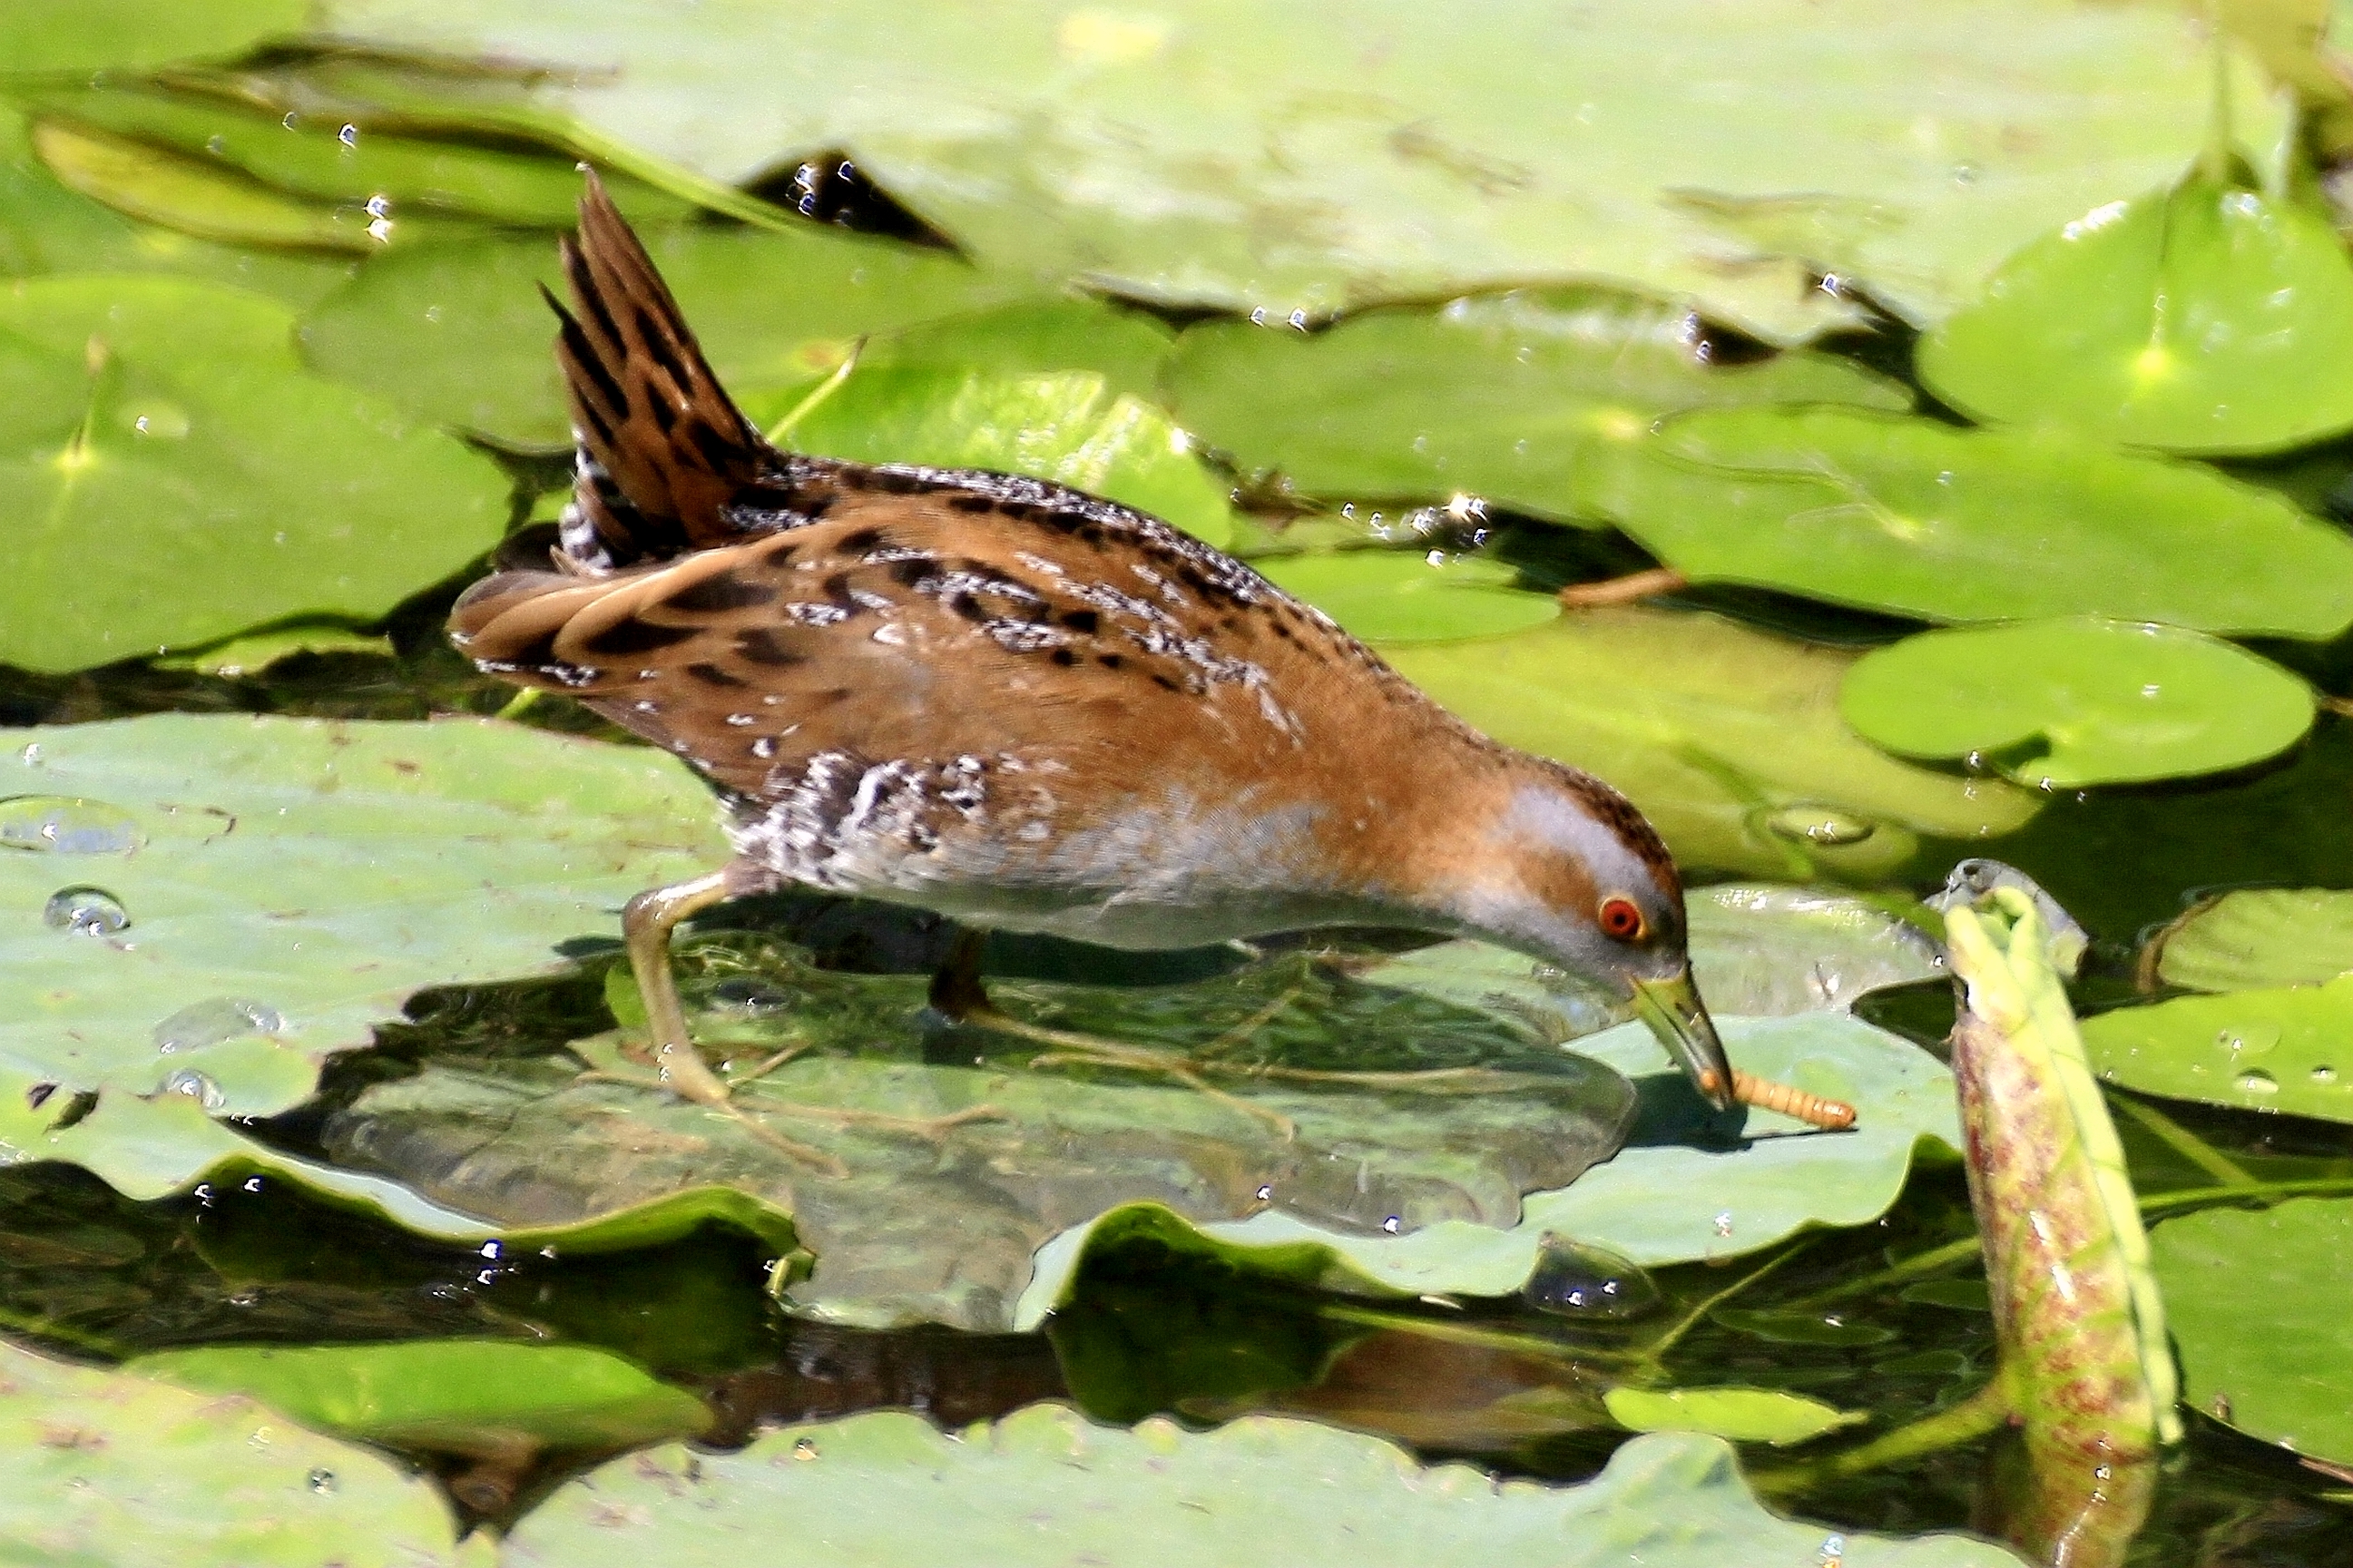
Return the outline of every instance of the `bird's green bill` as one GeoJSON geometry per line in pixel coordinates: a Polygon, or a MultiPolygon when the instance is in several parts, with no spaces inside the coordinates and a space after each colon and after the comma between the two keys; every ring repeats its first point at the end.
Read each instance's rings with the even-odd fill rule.
{"type": "Polygon", "coordinates": [[[1733,1070],[1712,1022],[1686,969],[1666,979],[1633,981],[1635,1011],[1707,1101],[1720,1110],[1734,1107],[1733,1070]]]}

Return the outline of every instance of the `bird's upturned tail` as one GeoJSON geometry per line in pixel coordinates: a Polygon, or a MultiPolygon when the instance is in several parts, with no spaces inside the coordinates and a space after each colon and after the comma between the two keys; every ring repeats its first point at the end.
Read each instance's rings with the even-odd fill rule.
{"type": "Polygon", "coordinates": [[[561,255],[574,309],[542,290],[562,323],[556,353],[565,378],[577,451],[574,500],[564,519],[562,550],[572,564],[592,571],[613,570],[734,541],[745,531],[730,515],[727,503],[769,471],[777,458],[723,390],[649,255],[591,171],[587,174],[577,237],[562,240],[561,255]]]}

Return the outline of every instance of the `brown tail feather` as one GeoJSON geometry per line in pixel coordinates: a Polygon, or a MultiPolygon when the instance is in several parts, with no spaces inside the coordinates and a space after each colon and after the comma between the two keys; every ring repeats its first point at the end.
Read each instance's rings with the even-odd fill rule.
{"type": "Polygon", "coordinates": [[[579,455],[574,505],[564,531],[564,551],[581,565],[606,569],[724,542],[742,535],[722,508],[739,489],[759,479],[774,455],[723,390],[650,258],[591,171],[580,206],[579,238],[562,241],[561,253],[575,310],[547,296],[562,324],[556,353],[566,380],[579,455]]]}

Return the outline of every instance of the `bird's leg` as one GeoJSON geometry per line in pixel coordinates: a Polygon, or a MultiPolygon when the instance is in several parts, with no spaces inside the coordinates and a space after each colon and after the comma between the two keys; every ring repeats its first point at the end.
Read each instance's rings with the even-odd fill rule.
{"type": "Polygon", "coordinates": [[[1031,1058],[1031,1068],[1084,1065],[1166,1078],[1268,1126],[1287,1141],[1297,1130],[1291,1118],[1215,1088],[1199,1075],[1205,1064],[1186,1054],[1119,1042],[1089,1034],[1049,1028],[1012,1017],[995,1007],[978,973],[985,932],[959,931],[945,960],[931,982],[928,998],[932,1009],[952,1022],[1040,1044],[1051,1048],[1031,1058]]]}
{"type": "MultiPolygon", "coordinates": [[[[781,1135],[734,1103],[731,1086],[712,1071],[691,1042],[671,968],[670,944],[672,931],[687,917],[731,896],[728,873],[724,870],[639,894],[624,908],[623,926],[630,963],[647,1015],[657,1083],[686,1100],[723,1112],[763,1143],[834,1177],[847,1175],[847,1167],[832,1155],[781,1135]]],[[[860,1127],[934,1138],[950,1127],[998,1115],[993,1107],[975,1107],[940,1118],[910,1118],[859,1110],[785,1102],[765,1108],[776,1112],[842,1127],[860,1127]]],[[[776,1055],[744,1078],[744,1082],[780,1067],[799,1052],[797,1048],[776,1055]]]]}

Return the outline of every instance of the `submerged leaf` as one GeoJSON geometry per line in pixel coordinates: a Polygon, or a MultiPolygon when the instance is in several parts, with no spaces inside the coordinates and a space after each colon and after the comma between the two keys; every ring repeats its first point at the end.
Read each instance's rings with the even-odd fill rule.
{"type": "Polygon", "coordinates": [[[2136,1090],[2242,1109],[2353,1122],[2353,975],[2321,984],[2238,991],[2116,1009],[2085,1021],[2082,1033],[2101,1078],[2136,1090]]]}
{"type": "Polygon", "coordinates": [[[1948,946],[1968,997],[1954,1035],[1954,1067],[1967,1133],[1970,1194],[1982,1240],[2010,1406],[2026,1426],[2030,1447],[2079,1463],[2138,1460],[2179,1438],[2179,1381],[2166,1334],[2164,1311],[2123,1154],[2063,993],[2044,950],[2043,924],[2030,897],[2002,888],[1989,897],[1986,913],[1958,906],[1947,915],[1948,946]]]}
{"type": "Polygon", "coordinates": [[[2261,1209],[2216,1208],[2163,1222],[2150,1235],[2154,1268],[2165,1290],[2169,1322],[2180,1348],[2187,1398],[2191,1406],[2260,1440],[2339,1465],[2353,1465],[2353,1200],[2295,1199],[2261,1209]]]}
{"type": "Polygon", "coordinates": [[[1666,563],[1697,581],[1746,584],[1934,621],[1978,621],[2084,615],[2157,622],[2213,632],[2331,638],[2353,621],[2353,542],[2274,495],[2189,464],[2119,453],[2061,430],[1963,430],[1940,423],[1835,408],[1704,411],[1673,418],[1626,461],[1595,470],[1587,493],[1595,513],[1614,521],[1666,563]]]}
{"type": "MultiPolygon", "coordinates": [[[[1570,1568],[1640,1560],[1671,1568],[1746,1561],[1813,1561],[1823,1531],[1768,1514],[1742,1486],[1729,1447],[1705,1436],[1650,1435],[1620,1447],[1597,1479],[1571,1489],[1499,1481],[1465,1466],[1422,1467],[1391,1444],[1309,1422],[1254,1415],[1201,1433],[1157,1417],[1129,1430],[1095,1426],[1067,1407],[1040,1405],[951,1436],[915,1415],[888,1411],[772,1432],[739,1453],[697,1453],[673,1447],[614,1463],[568,1485],[517,1525],[501,1560],[516,1567],[627,1568],[740,1556],[744,1541],[792,1539],[796,1562],[815,1568],[878,1563],[1097,1561],[1144,1565],[1257,1560],[1298,1564],[1476,1564],[1538,1561],[1570,1568]]],[[[1854,1535],[1853,1551],[1894,1568],[1986,1568],[2016,1562],[2002,1548],[1945,1535],[1902,1541],[1854,1535]]]]}
{"type": "Polygon", "coordinates": [[[2353,264],[2324,209],[2295,197],[2277,198],[2238,183],[2194,174],[2170,189],[2101,205],[2023,247],[1988,279],[1982,299],[1951,316],[1920,342],[1916,363],[1922,381],[1944,401],[1980,420],[2066,425],[2097,440],[2206,455],[2272,453],[2353,428],[2353,264]]]}
{"type": "Polygon", "coordinates": [[[2353,891],[2306,889],[2254,889],[2235,890],[2198,905],[2150,939],[2158,976],[2166,984],[2209,992],[2252,990],[2275,986],[2316,984],[2353,972],[2353,891]]]}
{"type": "Polygon", "coordinates": [[[1894,760],[1856,737],[1836,712],[1837,689],[1854,656],[1762,632],[1714,616],[1630,607],[1575,613],[1509,637],[1464,645],[1393,645],[1383,653],[1399,671],[1462,718],[1500,741],[1589,770],[1626,792],[1659,828],[1684,868],[1789,878],[1883,876],[1910,858],[1922,837],[1987,839],[2023,826],[2042,802],[2001,781],[1964,779],[1894,760]]]}
{"type": "Polygon", "coordinates": [[[2316,699],[2306,682],[2244,648],[2178,627],[2081,619],[1930,631],[1866,655],[1848,673],[1840,694],[1841,714],[1864,738],[1902,755],[1938,758],[1978,757],[2020,783],[2048,788],[2137,782],[2224,771],[2261,762],[2296,743],[2312,723],[2316,699]]]}
{"type": "Polygon", "coordinates": [[[700,1398],[655,1380],[636,1365],[605,1352],[582,1347],[488,1341],[415,1341],[398,1343],[302,1348],[225,1345],[147,1354],[125,1364],[132,1373],[210,1394],[248,1394],[315,1430],[387,1446],[489,1459],[521,1460],[539,1449],[611,1451],[703,1433],[712,1417],[700,1398]]]}
{"type": "Polygon", "coordinates": [[[1190,328],[1180,339],[1167,375],[1172,407],[1191,432],[1248,469],[1278,471],[1300,493],[1338,500],[1403,498],[1438,500],[1462,493],[1557,521],[1581,521],[1582,471],[1640,440],[1661,416],[1695,407],[1776,403],[1845,403],[1899,411],[1911,405],[1904,389],[1850,363],[1804,352],[1728,367],[1711,363],[1702,324],[1685,310],[1638,296],[1592,289],[1465,297],[1436,310],[1392,309],[1359,314],[1312,337],[1286,328],[1218,321],[1190,328]]]}
{"type": "Polygon", "coordinates": [[[1603,1397],[1610,1416],[1621,1426],[1638,1432],[1669,1431],[1704,1433],[1737,1442],[1759,1442],[1780,1446],[1799,1444],[1834,1430],[1870,1419],[1863,1412],[1843,1411],[1799,1394],[1750,1387],[1694,1387],[1654,1390],[1621,1386],[1609,1389],[1603,1397]]]}

